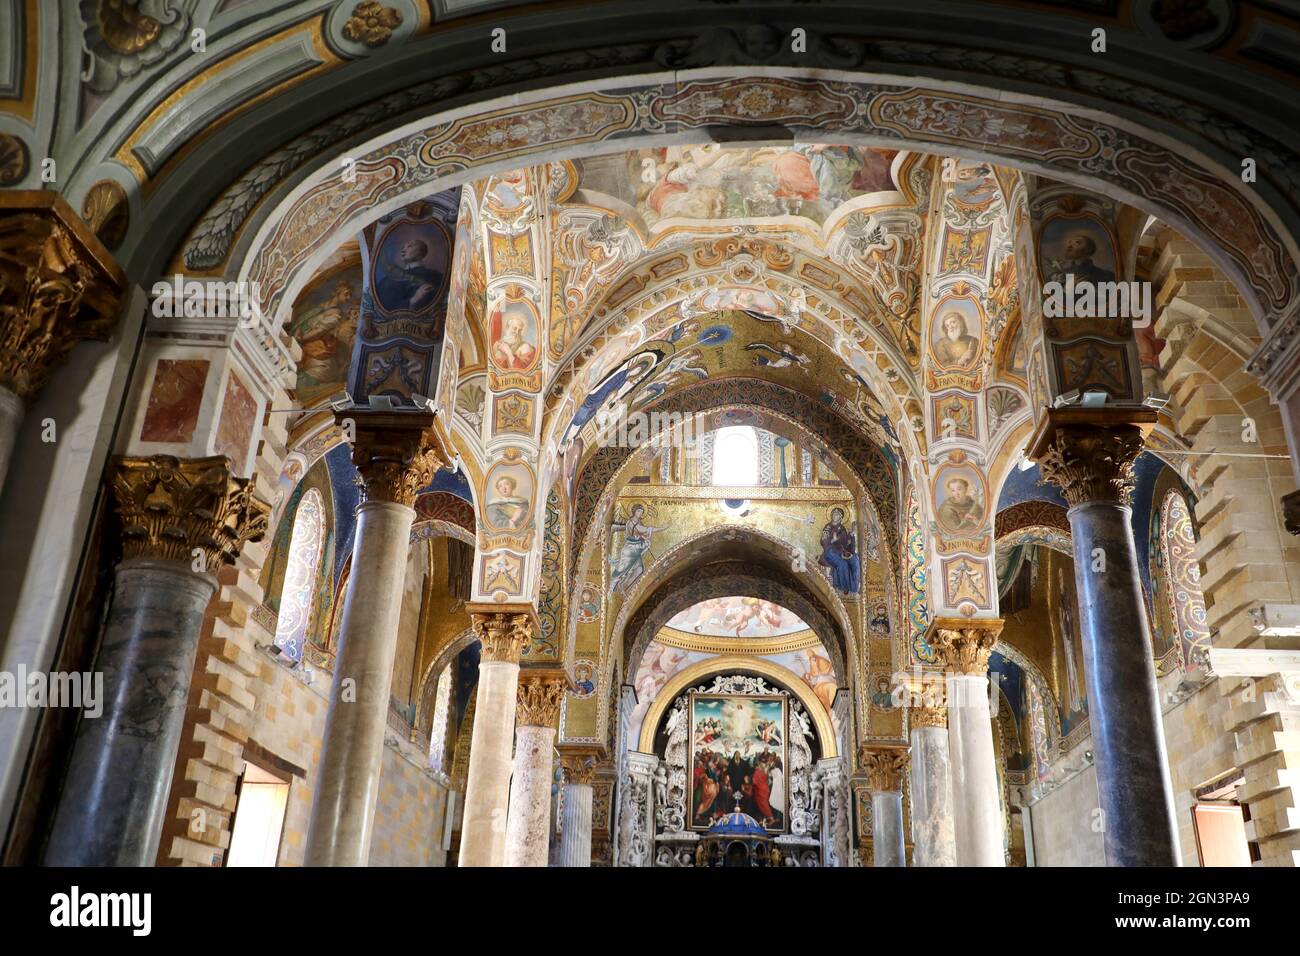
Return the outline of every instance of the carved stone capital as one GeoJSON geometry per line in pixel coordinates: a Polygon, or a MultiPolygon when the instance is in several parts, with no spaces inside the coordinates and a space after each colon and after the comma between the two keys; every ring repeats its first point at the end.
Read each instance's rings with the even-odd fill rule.
{"type": "Polygon", "coordinates": [[[110,483],[122,527],[125,558],[156,558],[192,564],[198,556],[207,572],[214,573],[223,564],[233,564],[245,542],[260,540],[266,533],[270,511],[269,505],[254,497],[251,479],[232,477],[228,458],[221,456],[187,460],[161,455],[146,457],[116,457],[110,464],[110,483]]]}
{"type": "Polygon", "coordinates": [[[528,612],[491,611],[483,612],[471,611],[471,623],[481,644],[481,660],[488,662],[501,662],[518,664],[523,649],[531,640],[534,630],[534,621],[528,612]]]}
{"type": "Polygon", "coordinates": [[[946,729],[948,724],[948,714],[946,706],[939,706],[929,707],[923,706],[909,709],[910,726],[914,728],[923,728],[930,727],[946,729]]]}
{"type": "Polygon", "coordinates": [[[935,618],[926,640],[936,652],[946,669],[960,673],[982,675],[987,672],[988,662],[1004,623],[1001,619],[984,619],[972,620],[956,618],[935,618]]]}
{"type": "Polygon", "coordinates": [[[517,695],[516,726],[553,727],[557,725],[562,697],[569,684],[568,676],[562,669],[546,668],[522,670],[519,675],[517,695]]]}
{"type": "Polygon", "coordinates": [[[352,459],[366,484],[368,500],[390,502],[411,507],[420,491],[431,483],[437,470],[450,460],[444,443],[434,425],[435,415],[421,412],[371,412],[360,408],[336,412],[336,420],[345,433],[354,435],[352,459]]]}
{"type": "Polygon", "coordinates": [[[571,784],[591,786],[598,771],[603,752],[598,747],[562,745],[557,748],[560,752],[560,762],[565,781],[571,784]]]}
{"type": "Polygon", "coordinates": [[[40,391],[53,367],[66,357],[76,343],[86,339],[106,341],[119,319],[125,277],[111,255],[62,198],[48,191],[22,191],[0,194],[0,385],[25,399],[40,391]]]}
{"type": "Polygon", "coordinates": [[[875,793],[899,791],[910,760],[910,752],[908,747],[904,745],[874,744],[865,743],[860,746],[858,753],[858,765],[868,775],[869,787],[875,793]]]}
{"type": "Polygon", "coordinates": [[[1094,502],[1128,504],[1135,483],[1134,464],[1157,417],[1156,410],[1145,407],[1103,407],[1097,408],[1065,408],[1048,410],[1030,442],[1030,458],[1038,463],[1044,480],[1056,484],[1071,507],[1094,502]]]}

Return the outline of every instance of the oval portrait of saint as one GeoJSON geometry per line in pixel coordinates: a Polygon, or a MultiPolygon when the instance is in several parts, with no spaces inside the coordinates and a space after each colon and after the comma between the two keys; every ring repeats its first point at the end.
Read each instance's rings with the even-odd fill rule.
{"type": "Polygon", "coordinates": [[[983,328],[983,319],[978,303],[971,299],[963,298],[947,298],[940,301],[935,308],[930,325],[930,350],[932,363],[937,369],[952,371],[969,371],[975,367],[981,356],[981,339],[983,328]]]}

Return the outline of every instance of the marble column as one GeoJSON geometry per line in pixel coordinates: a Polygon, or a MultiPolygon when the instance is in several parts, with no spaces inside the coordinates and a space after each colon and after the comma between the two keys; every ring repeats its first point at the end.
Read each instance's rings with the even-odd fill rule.
{"type": "Polygon", "coordinates": [[[593,781],[599,755],[593,750],[560,745],[561,762],[564,778],[558,859],[558,865],[562,867],[591,867],[592,835],[593,781]]]}
{"type": "Polygon", "coordinates": [[[459,866],[504,866],[505,860],[507,820],[520,658],[522,650],[531,639],[535,624],[531,609],[508,611],[495,610],[492,605],[471,605],[471,620],[482,645],[468,768],[459,860],[459,866]]]}
{"type": "Polygon", "coordinates": [[[863,744],[859,751],[859,766],[867,773],[871,792],[873,860],[874,867],[904,867],[906,854],[902,802],[902,781],[906,773],[909,759],[908,748],[902,745],[863,744]]]}
{"type": "Polygon", "coordinates": [[[1102,817],[1104,854],[1108,866],[1178,866],[1181,860],[1172,788],[1129,503],[1135,481],[1134,464],[1156,419],[1155,410],[1143,407],[1053,408],[1045,415],[1030,443],[1031,457],[1039,463],[1044,478],[1059,486],[1069,506],[1086,687],[1102,817]]]}
{"type": "Polygon", "coordinates": [[[205,609],[217,588],[216,571],[234,562],[244,542],[261,538],[266,529],[270,508],[252,496],[251,481],[232,477],[225,456],[193,460],[156,456],[148,458],[116,458],[110,466],[110,484],[120,523],[125,558],[115,569],[113,597],[92,674],[103,676],[102,697],[94,709],[84,706],[43,862],[55,866],[147,866],[155,861],[205,609]]]}
{"type": "Polygon", "coordinates": [[[550,802],[555,752],[554,748],[560,705],[569,680],[562,669],[546,668],[530,668],[519,673],[517,696],[515,749],[506,828],[505,865],[512,867],[546,867],[548,860],[550,802]]]}
{"type": "Polygon", "coordinates": [[[911,747],[910,785],[913,843],[913,865],[917,867],[949,867],[957,865],[946,697],[942,681],[926,681],[908,705],[911,747]]]}
{"type": "Polygon", "coordinates": [[[961,866],[1005,867],[1005,840],[989,701],[988,661],[1003,623],[1000,619],[934,619],[928,641],[945,663],[947,683],[948,731],[957,862],[961,866]]]}
{"type": "Polygon", "coordinates": [[[433,416],[423,413],[379,413],[351,410],[337,415],[354,422],[353,460],[366,484],[367,500],[359,507],[348,587],[342,611],[338,651],[325,728],[319,774],[309,824],[305,861],[308,866],[362,866],[367,865],[383,757],[384,739],[414,501],[418,492],[429,484],[442,461],[431,426],[433,416]]]}
{"type": "Polygon", "coordinates": [[[625,867],[645,867],[654,865],[654,775],[660,761],[656,755],[633,751],[626,753],[622,778],[619,783],[619,841],[617,865],[625,867]]]}
{"type": "Polygon", "coordinates": [[[4,255],[0,255],[0,488],[4,484],[17,435],[23,421],[27,401],[43,387],[51,370],[82,340],[106,340],[118,322],[126,280],[119,266],[86,224],[59,194],[46,190],[0,192],[0,230],[3,234],[4,255]]]}
{"type": "Polygon", "coordinates": [[[821,830],[823,866],[831,867],[851,867],[852,798],[845,758],[835,757],[818,760],[814,770],[814,785],[822,788],[823,817],[821,830]]]}

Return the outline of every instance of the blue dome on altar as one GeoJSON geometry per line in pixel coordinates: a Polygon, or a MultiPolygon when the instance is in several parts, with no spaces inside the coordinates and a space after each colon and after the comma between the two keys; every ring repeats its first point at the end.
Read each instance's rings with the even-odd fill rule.
{"type": "Polygon", "coordinates": [[[769,835],[763,826],[751,816],[739,811],[733,811],[714,823],[707,832],[709,836],[724,836],[748,838],[767,838],[769,835]]]}

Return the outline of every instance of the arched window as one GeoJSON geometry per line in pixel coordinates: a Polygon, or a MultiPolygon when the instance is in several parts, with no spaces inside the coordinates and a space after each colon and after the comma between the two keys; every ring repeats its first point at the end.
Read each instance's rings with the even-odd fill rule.
{"type": "Polygon", "coordinates": [[[452,684],[451,663],[442,669],[438,677],[434,697],[434,708],[430,744],[430,766],[437,771],[446,773],[447,733],[452,684]]]}
{"type": "Polygon", "coordinates": [[[716,431],[713,453],[712,484],[716,486],[752,486],[758,484],[758,439],[754,428],[747,426],[727,426],[716,431]]]}
{"type": "Polygon", "coordinates": [[[1185,671],[1195,670],[1202,664],[1210,643],[1210,636],[1200,579],[1199,566],[1195,556],[1196,539],[1186,499],[1177,490],[1171,490],[1165,497],[1161,510],[1161,545],[1165,578],[1163,590],[1170,605],[1170,617],[1173,623],[1182,666],[1185,671]]]}
{"type": "Polygon", "coordinates": [[[286,657],[295,661],[301,660],[316,587],[316,576],[321,558],[324,535],[324,508],[320,492],[312,487],[302,496],[295,517],[281,598],[274,642],[286,657]]]}

